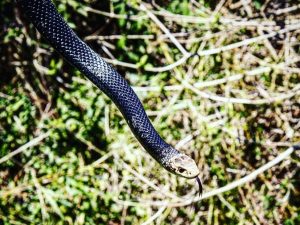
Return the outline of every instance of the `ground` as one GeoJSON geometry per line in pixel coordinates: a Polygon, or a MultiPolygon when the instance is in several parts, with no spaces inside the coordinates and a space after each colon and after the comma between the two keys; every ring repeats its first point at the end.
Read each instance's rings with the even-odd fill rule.
{"type": "Polygon", "coordinates": [[[0,173],[0,224],[272,224],[300,224],[300,193],[299,152],[295,151],[286,155],[277,163],[247,182],[227,191],[207,197],[211,193],[244,177],[275,159],[295,144],[300,142],[300,5],[295,1],[180,1],[149,1],[131,0],[123,1],[59,0],[53,1],[66,21],[82,39],[116,68],[136,91],[156,129],[166,141],[193,158],[199,166],[204,186],[203,200],[198,199],[196,181],[180,178],[167,172],[145,152],[134,137],[118,109],[108,98],[80,73],[60,57],[39,34],[20,11],[17,3],[5,0],[0,3],[0,173]]]}

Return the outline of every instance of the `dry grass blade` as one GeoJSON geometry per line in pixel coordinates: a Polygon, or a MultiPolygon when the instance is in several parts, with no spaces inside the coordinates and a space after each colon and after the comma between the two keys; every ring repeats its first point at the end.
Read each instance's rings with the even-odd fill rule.
{"type": "Polygon", "coordinates": [[[0,159],[0,164],[4,163],[5,162],[10,159],[16,155],[21,153],[27,149],[31,147],[33,147],[37,145],[43,140],[48,137],[51,133],[51,131],[47,131],[49,132],[43,133],[37,137],[28,142],[17,149],[11,152],[0,159]]]}

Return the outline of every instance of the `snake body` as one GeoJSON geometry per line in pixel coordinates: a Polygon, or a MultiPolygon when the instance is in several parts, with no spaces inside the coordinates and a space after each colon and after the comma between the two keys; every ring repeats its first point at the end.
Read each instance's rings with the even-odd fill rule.
{"type": "Polygon", "coordinates": [[[186,155],[181,153],[164,141],[156,131],[148,118],[140,101],[135,93],[122,76],[118,74],[114,68],[108,64],[95,52],[76,35],[63,19],[56,9],[51,0],[16,0],[22,11],[33,24],[36,28],[64,58],[79,70],[101,90],[115,103],[123,115],[131,129],[132,132],[146,151],[166,169],[171,172],[187,178],[194,178],[198,176],[199,172],[195,162],[191,158],[186,155]]]}

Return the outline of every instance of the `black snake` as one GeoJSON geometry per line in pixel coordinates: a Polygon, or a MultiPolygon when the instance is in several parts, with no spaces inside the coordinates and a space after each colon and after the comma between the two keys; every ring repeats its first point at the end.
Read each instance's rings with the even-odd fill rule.
{"type": "Polygon", "coordinates": [[[141,144],[153,158],[157,160],[165,169],[177,175],[187,178],[197,178],[201,194],[202,188],[199,176],[199,170],[194,160],[186,155],[181,153],[164,141],[156,131],[149,120],[141,103],[137,96],[122,76],[119,75],[113,67],[108,64],[76,35],[59,14],[56,9],[51,0],[16,0],[21,9],[37,29],[66,60],[80,70],[86,76],[111,99],[117,106],[123,115],[135,136],[141,144]]]}

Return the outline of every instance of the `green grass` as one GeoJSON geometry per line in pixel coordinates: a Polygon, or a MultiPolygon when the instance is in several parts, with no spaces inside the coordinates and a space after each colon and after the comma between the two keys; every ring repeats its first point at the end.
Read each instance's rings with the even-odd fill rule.
{"type": "MultiPolygon", "coordinates": [[[[88,80],[60,57],[36,31],[11,1],[5,0],[0,2],[0,50],[0,159],[45,133],[47,137],[13,157],[0,163],[0,224],[142,224],[158,212],[153,224],[300,224],[299,153],[293,154],[252,181],[228,192],[185,206],[175,207],[170,203],[165,206],[157,206],[161,201],[178,202],[197,196],[197,187],[194,181],[177,177],[167,172],[145,152],[131,133],[129,128],[116,106],[88,80]]],[[[300,108],[299,31],[293,29],[269,39],[259,40],[247,44],[242,42],[283,28],[279,24],[299,24],[299,11],[295,10],[288,13],[278,13],[278,7],[256,0],[247,7],[241,4],[228,2],[216,8],[217,1],[171,1],[167,4],[157,0],[157,5],[147,6],[190,53],[197,52],[206,56],[190,58],[178,67],[162,72],[150,72],[156,68],[169,65],[180,59],[182,55],[176,46],[165,36],[156,23],[138,8],[142,1],[54,1],[60,12],[77,33],[96,51],[106,58],[114,56],[116,60],[128,64],[115,66],[135,89],[156,129],[166,141],[195,159],[201,171],[205,192],[216,189],[237,180],[271,160],[285,150],[292,144],[300,142],[300,108]],[[214,54],[207,54],[206,50],[223,48],[228,47],[214,54]],[[238,47],[230,45],[239,42],[244,43],[238,47]],[[115,12],[111,17],[102,12],[115,12]],[[90,9],[102,10],[98,14],[90,9]],[[135,40],[132,35],[139,36],[135,40]]],[[[285,7],[296,5],[291,1],[285,7]]]]}

